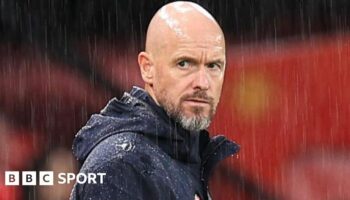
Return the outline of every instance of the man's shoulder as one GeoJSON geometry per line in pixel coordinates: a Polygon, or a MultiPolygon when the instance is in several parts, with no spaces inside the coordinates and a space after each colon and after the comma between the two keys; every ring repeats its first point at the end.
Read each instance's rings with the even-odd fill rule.
{"type": "Polygon", "coordinates": [[[136,133],[132,132],[124,132],[110,136],[99,143],[91,152],[85,161],[84,160],[83,168],[96,169],[101,168],[110,167],[130,165],[137,167],[137,165],[140,161],[151,160],[151,155],[156,155],[160,153],[160,150],[157,145],[156,145],[146,137],[141,134],[136,133]]]}

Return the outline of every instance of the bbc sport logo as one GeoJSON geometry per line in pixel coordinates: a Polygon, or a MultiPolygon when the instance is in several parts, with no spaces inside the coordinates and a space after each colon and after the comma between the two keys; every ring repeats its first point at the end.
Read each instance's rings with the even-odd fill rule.
{"type": "Polygon", "coordinates": [[[5,171],[5,185],[10,186],[19,186],[17,185],[30,186],[40,185],[47,186],[54,185],[55,183],[60,184],[69,184],[75,181],[78,184],[103,184],[106,173],[80,173],[76,174],[72,173],[57,173],[57,177],[55,179],[55,173],[52,171],[38,171],[40,172],[32,171],[5,171]]]}

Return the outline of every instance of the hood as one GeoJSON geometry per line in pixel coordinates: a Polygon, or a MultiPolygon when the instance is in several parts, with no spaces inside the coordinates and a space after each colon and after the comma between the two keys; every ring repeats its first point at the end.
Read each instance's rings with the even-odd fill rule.
{"type": "Polygon", "coordinates": [[[119,133],[130,132],[142,134],[151,140],[155,142],[158,146],[172,157],[181,160],[192,163],[200,163],[200,150],[209,140],[208,132],[204,131],[192,133],[184,129],[168,116],[164,110],[155,103],[145,90],[134,86],[130,93],[125,93],[120,100],[113,98],[100,113],[92,115],[87,123],[77,134],[73,144],[73,155],[82,163],[93,149],[102,141],[108,137],[119,133]]]}

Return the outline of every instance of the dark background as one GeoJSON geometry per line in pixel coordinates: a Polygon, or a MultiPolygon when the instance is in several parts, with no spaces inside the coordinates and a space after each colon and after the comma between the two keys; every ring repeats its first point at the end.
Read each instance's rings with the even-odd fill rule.
{"type": "MultiPolygon", "coordinates": [[[[2,41],[24,42],[45,44],[49,46],[58,43],[64,43],[70,40],[85,37],[101,37],[113,40],[126,41],[138,47],[142,47],[147,25],[156,10],[169,1],[153,0],[120,0],[116,1],[108,0],[99,1],[67,0],[2,0],[0,6],[0,32],[2,41]]],[[[230,41],[245,42],[287,37],[296,37],[306,38],[313,34],[348,30],[349,16],[350,3],[345,0],[292,0],[288,1],[278,0],[266,0],[262,1],[254,0],[204,0],[195,1],[210,11],[220,24],[230,41]]]]}

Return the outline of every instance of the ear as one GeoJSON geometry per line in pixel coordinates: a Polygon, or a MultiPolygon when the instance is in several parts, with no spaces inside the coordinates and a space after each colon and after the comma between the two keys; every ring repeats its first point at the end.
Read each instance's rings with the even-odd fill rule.
{"type": "Polygon", "coordinates": [[[140,69],[142,78],[146,84],[152,85],[153,83],[154,71],[154,67],[153,62],[151,56],[151,55],[146,52],[140,52],[138,56],[138,62],[140,69]]]}

